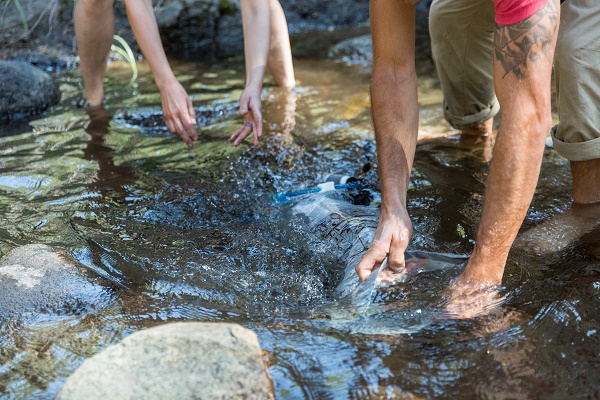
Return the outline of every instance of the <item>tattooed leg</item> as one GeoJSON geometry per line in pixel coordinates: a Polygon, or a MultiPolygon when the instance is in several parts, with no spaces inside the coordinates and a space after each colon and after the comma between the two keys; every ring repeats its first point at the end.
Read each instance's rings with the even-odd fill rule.
{"type": "Polygon", "coordinates": [[[495,34],[494,84],[502,112],[502,119],[495,145],[486,190],[484,207],[473,253],[465,270],[459,279],[459,283],[481,284],[488,282],[497,284],[501,282],[508,253],[521,225],[533,196],[539,173],[546,137],[551,125],[550,100],[550,87],[553,56],[559,19],[558,0],[550,0],[538,13],[517,24],[497,27],[495,34]]]}
{"type": "Polygon", "coordinates": [[[545,7],[532,16],[517,24],[501,26],[497,24],[494,38],[495,56],[504,69],[504,77],[512,72],[520,80],[526,78],[531,65],[536,63],[543,56],[552,63],[552,60],[558,27],[559,11],[559,6],[556,1],[550,0],[545,7]]]}

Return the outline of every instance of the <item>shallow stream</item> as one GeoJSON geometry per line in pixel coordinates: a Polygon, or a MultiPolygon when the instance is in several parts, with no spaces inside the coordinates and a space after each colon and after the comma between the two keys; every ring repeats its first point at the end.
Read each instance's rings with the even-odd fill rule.
{"type": "MultiPolygon", "coordinates": [[[[238,59],[211,66],[183,62],[173,67],[194,100],[201,138],[191,150],[165,130],[160,114],[160,99],[147,68],[142,63],[140,76],[133,85],[126,65],[111,64],[107,82],[107,114],[88,115],[73,105],[81,90],[77,71],[60,74],[63,103],[29,128],[4,132],[0,139],[0,252],[28,243],[45,243],[64,250],[90,269],[124,287],[113,307],[93,312],[78,310],[58,314],[16,316],[0,321],[0,395],[4,398],[51,398],[82,361],[137,330],[174,321],[233,321],[254,330],[268,356],[277,399],[407,398],[525,398],[529,399],[598,398],[600,394],[600,230],[589,229],[583,237],[559,247],[540,225],[563,215],[570,207],[569,164],[548,147],[539,184],[522,231],[538,227],[537,244],[514,249],[508,263],[502,293],[507,298],[501,308],[486,317],[464,320],[428,318],[425,324],[416,323],[440,306],[446,287],[462,268],[425,272],[375,294],[373,304],[387,307],[399,330],[367,332],[327,319],[320,310],[329,304],[344,271],[338,259],[307,232],[301,221],[292,217],[289,206],[275,205],[275,193],[315,186],[331,173],[353,174],[374,191],[379,190],[368,94],[369,70],[306,57],[296,60],[298,88],[290,94],[267,84],[263,103],[266,131],[258,147],[232,147],[226,140],[241,122],[235,106],[244,84],[242,63],[238,59]]],[[[470,253],[479,216],[492,141],[470,144],[453,137],[441,114],[441,94],[430,65],[420,73],[420,141],[411,182],[408,205],[415,231],[410,249],[460,254],[470,253]]]]}

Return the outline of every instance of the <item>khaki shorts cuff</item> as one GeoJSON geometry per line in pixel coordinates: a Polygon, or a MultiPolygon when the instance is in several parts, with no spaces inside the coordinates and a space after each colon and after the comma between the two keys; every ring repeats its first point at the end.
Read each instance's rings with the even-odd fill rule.
{"type": "Polygon", "coordinates": [[[449,109],[446,105],[446,101],[444,99],[444,115],[446,119],[451,126],[456,129],[462,129],[473,128],[478,124],[487,120],[494,117],[500,111],[500,107],[498,102],[493,103],[490,107],[482,109],[481,111],[476,114],[464,116],[465,115],[452,115],[449,109]]]}
{"type": "Polygon", "coordinates": [[[565,142],[555,137],[556,127],[554,127],[551,132],[551,136],[553,141],[553,147],[560,155],[571,161],[586,161],[596,159],[600,159],[600,138],[590,140],[583,142],[571,143],[565,142]]]}

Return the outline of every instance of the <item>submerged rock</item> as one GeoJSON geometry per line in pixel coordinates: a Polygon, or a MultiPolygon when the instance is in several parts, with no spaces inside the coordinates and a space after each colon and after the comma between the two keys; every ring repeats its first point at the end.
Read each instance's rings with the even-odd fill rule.
{"type": "Polygon", "coordinates": [[[365,35],[345,40],[333,46],[329,52],[329,57],[337,61],[340,61],[350,65],[358,65],[369,66],[372,64],[373,54],[371,35],[365,35]]]}
{"type": "MultiPolygon", "coordinates": [[[[328,55],[331,59],[351,65],[359,65],[367,67],[371,67],[373,60],[373,52],[371,34],[360,36],[343,40],[330,48],[328,55]]],[[[418,5],[416,11],[416,43],[416,61],[421,71],[423,68],[434,69],[431,58],[430,41],[428,25],[429,17],[429,7],[430,1],[421,1],[418,5]]]]}
{"type": "Polygon", "coordinates": [[[47,245],[37,244],[30,244],[13,249],[0,260],[0,318],[13,318],[28,315],[36,316],[40,314],[63,315],[98,311],[111,304],[114,296],[114,291],[110,283],[99,277],[95,277],[76,261],[68,256],[47,245]]]}
{"type": "Polygon", "coordinates": [[[67,381],[57,396],[57,400],[107,398],[136,399],[273,399],[273,389],[262,362],[262,352],[254,332],[235,324],[186,322],[168,324],[135,333],[84,362],[80,367],[67,381]]]}
{"type": "Polygon", "coordinates": [[[0,61],[0,122],[19,119],[28,116],[37,114],[45,110],[49,107],[59,102],[60,98],[60,92],[49,75],[37,68],[25,62],[19,61],[0,61]]]}

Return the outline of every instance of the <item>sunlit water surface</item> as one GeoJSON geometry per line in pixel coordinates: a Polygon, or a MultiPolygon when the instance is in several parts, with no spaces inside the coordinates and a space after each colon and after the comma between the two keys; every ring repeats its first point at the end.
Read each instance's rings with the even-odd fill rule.
{"type": "MultiPolygon", "coordinates": [[[[269,371],[278,398],[311,399],[378,398],[597,398],[600,394],[600,241],[600,230],[592,230],[574,243],[540,257],[528,246],[512,251],[505,275],[504,304],[488,316],[468,320],[436,319],[447,286],[462,267],[418,274],[407,281],[374,293],[373,304],[386,329],[337,320],[324,313],[344,272],[339,260],[291,212],[291,206],[277,206],[272,199],[279,192],[314,186],[332,172],[359,176],[373,191],[378,191],[374,139],[370,120],[367,70],[326,61],[299,59],[296,64],[299,87],[290,94],[267,84],[264,93],[265,134],[258,148],[229,146],[227,140],[240,124],[235,105],[243,87],[243,70],[239,60],[217,65],[178,64],[174,69],[194,100],[201,138],[191,150],[165,130],[160,114],[160,99],[146,67],[133,85],[126,66],[111,65],[107,87],[107,116],[96,112],[91,118],[73,104],[81,90],[76,70],[60,75],[63,103],[23,132],[7,131],[0,139],[0,250],[5,253],[15,246],[42,242],[64,250],[88,268],[122,286],[112,306],[94,312],[76,309],[63,314],[23,315],[0,321],[0,392],[4,398],[51,398],[69,376],[85,359],[137,330],[174,321],[233,321],[254,330],[269,356],[269,371]]],[[[464,143],[452,135],[441,114],[441,95],[429,67],[421,77],[421,137],[411,182],[408,206],[415,226],[411,249],[462,254],[471,252],[488,167],[490,143],[464,143]]],[[[569,208],[569,174],[567,162],[547,148],[541,179],[522,231],[557,217],[569,208]]],[[[541,235],[543,241],[552,247],[551,235],[541,235]]]]}

